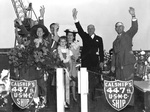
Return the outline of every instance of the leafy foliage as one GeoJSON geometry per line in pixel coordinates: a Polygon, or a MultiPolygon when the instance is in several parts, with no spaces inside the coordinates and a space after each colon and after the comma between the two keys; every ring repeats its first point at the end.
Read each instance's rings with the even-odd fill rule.
{"type": "Polygon", "coordinates": [[[45,39],[43,39],[42,43],[40,43],[38,47],[36,47],[36,43],[29,40],[26,40],[22,43],[24,44],[17,45],[16,47],[12,48],[8,54],[9,58],[9,64],[13,65],[16,68],[21,68],[25,67],[34,66],[40,69],[47,70],[45,71],[52,69],[54,69],[58,67],[62,67],[64,66],[63,64],[58,57],[57,49],[54,53],[54,51],[51,51],[49,44],[49,41],[45,39]]]}

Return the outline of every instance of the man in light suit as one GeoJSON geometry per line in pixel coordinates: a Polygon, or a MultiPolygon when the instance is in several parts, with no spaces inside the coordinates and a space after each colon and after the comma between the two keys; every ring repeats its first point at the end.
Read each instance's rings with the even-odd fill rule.
{"type": "MultiPolygon", "coordinates": [[[[75,25],[78,31],[78,33],[82,39],[83,45],[82,51],[81,54],[81,66],[83,67],[87,67],[88,70],[96,72],[98,71],[98,69],[103,67],[104,55],[103,45],[103,41],[101,37],[97,36],[95,33],[95,26],[91,24],[87,26],[87,33],[85,32],[77,19],[77,10],[75,9],[73,9],[72,14],[73,18],[75,22],[75,25]]],[[[96,75],[92,74],[89,72],[89,83],[90,91],[92,96],[92,100],[94,100],[95,89],[97,77],[96,75]]]]}
{"type": "Polygon", "coordinates": [[[137,20],[135,16],[135,13],[134,8],[130,7],[129,12],[131,14],[132,18],[132,24],[131,28],[127,31],[125,33],[124,28],[124,26],[122,22],[117,22],[115,26],[115,29],[118,34],[118,35],[114,42],[113,43],[113,52],[112,65],[112,69],[111,67],[112,72],[116,72],[116,78],[120,80],[128,80],[133,79],[134,73],[134,65],[136,61],[134,57],[134,55],[132,49],[132,45],[133,47],[132,42],[133,36],[137,33],[138,29],[138,25],[137,20]]]}
{"type": "MultiPolygon", "coordinates": [[[[132,17],[132,24],[129,30],[125,32],[124,29],[124,24],[121,22],[117,22],[115,26],[115,29],[118,34],[118,35],[114,42],[113,43],[113,51],[112,64],[111,71],[116,73],[116,79],[126,81],[135,79],[134,78],[134,74],[135,72],[134,65],[136,61],[132,50],[132,41],[135,34],[137,33],[138,29],[138,25],[137,20],[135,16],[135,12],[134,8],[130,7],[129,12],[132,17]]],[[[134,101],[133,103],[134,100],[131,100],[130,104],[133,105],[134,101]]]]}

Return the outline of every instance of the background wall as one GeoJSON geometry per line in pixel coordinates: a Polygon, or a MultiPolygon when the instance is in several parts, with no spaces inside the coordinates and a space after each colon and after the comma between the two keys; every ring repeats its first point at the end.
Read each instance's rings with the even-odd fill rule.
{"type": "MultiPolygon", "coordinates": [[[[22,0],[26,6],[27,6],[29,2],[33,2],[33,7],[38,17],[39,15],[39,10],[41,5],[44,5],[46,9],[45,16],[45,25],[49,28],[50,23],[55,22],[59,23],[60,24],[60,28],[59,35],[65,35],[64,30],[67,28],[76,29],[74,25],[74,22],[72,16],[72,10],[73,8],[77,8],[78,12],[78,19],[83,27],[85,31],[88,24],[94,24],[96,28],[96,34],[97,34],[103,38],[104,44],[104,49],[108,50],[112,47],[112,43],[116,36],[117,35],[114,29],[114,26],[116,22],[120,21],[124,23],[125,25],[125,30],[128,30],[131,24],[131,17],[128,11],[129,7],[131,6],[135,8],[136,14],[139,24],[139,28],[138,33],[134,36],[133,43],[133,50],[137,50],[141,49],[148,50],[150,49],[150,43],[149,45],[150,39],[150,12],[149,14],[150,8],[150,0],[22,0]]],[[[9,48],[14,46],[14,27],[13,22],[16,17],[11,1],[12,0],[1,0],[0,3],[0,19],[1,17],[0,26],[0,48],[9,48]]],[[[82,44],[80,37],[79,39],[79,35],[78,38],[82,44]]]]}

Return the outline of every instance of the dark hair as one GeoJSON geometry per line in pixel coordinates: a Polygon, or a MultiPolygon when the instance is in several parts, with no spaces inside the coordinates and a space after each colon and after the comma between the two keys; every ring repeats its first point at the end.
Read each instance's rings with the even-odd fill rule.
{"type": "Polygon", "coordinates": [[[68,29],[67,28],[64,32],[66,33],[66,36],[68,36],[68,33],[72,33],[74,38],[73,41],[77,40],[76,39],[76,34],[79,32],[72,31],[68,29]]]}
{"type": "Polygon", "coordinates": [[[58,41],[59,43],[61,39],[62,41],[62,39],[67,41],[67,37],[65,36],[61,36],[58,41]]]}
{"type": "MultiPolygon", "coordinates": [[[[51,23],[50,25],[50,29],[53,25],[57,25],[57,23],[51,23]]],[[[56,30],[59,30],[59,26],[58,29],[56,30]]]]}
{"type": "Polygon", "coordinates": [[[44,33],[43,37],[44,39],[48,37],[49,33],[48,29],[43,25],[39,24],[35,25],[31,28],[30,34],[31,32],[31,37],[37,38],[38,37],[36,33],[37,33],[37,29],[39,28],[43,28],[42,29],[44,33]]]}
{"type": "Polygon", "coordinates": [[[50,24],[50,27],[52,27],[52,25],[55,25],[55,23],[51,23],[53,24],[50,24]]]}

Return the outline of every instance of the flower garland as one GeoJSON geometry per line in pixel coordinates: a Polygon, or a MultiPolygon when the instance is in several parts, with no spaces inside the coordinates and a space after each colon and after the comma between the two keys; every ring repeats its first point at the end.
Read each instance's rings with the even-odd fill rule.
{"type": "Polygon", "coordinates": [[[32,41],[28,40],[26,40],[30,42],[29,43],[28,45],[21,44],[23,45],[19,45],[11,49],[8,54],[9,60],[9,64],[13,66],[15,68],[21,68],[33,66],[33,67],[37,67],[44,70],[48,70],[57,68],[59,65],[59,67],[64,66],[61,61],[59,57],[58,53],[52,52],[50,49],[50,44],[48,38],[44,39],[37,38],[32,41]],[[21,47],[22,46],[24,47],[21,47]]]}

